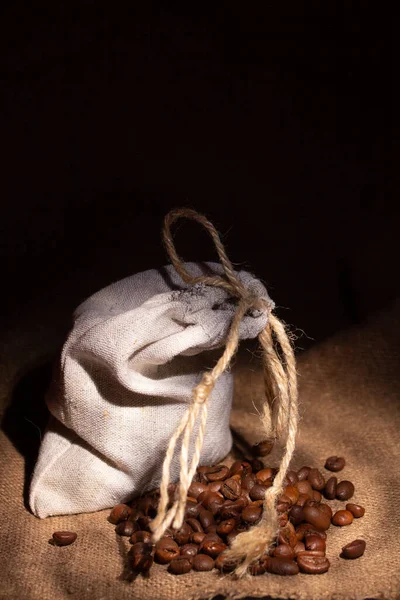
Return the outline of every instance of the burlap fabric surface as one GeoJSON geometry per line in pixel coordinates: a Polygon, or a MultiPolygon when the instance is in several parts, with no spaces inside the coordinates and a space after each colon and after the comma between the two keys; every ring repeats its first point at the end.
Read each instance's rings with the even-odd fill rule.
{"type": "MultiPolygon", "coordinates": [[[[83,515],[37,519],[25,508],[23,499],[24,459],[2,431],[1,447],[1,568],[0,597],[19,600],[100,599],[182,600],[208,598],[220,595],[232,598],[250,597],[295,598],[299,600],[384,598],[391,599],[400,597],[399,473],[400,455],[398,440],[400,387],[398,376],[400,349],[399,335],[400,303],[359,327],[340,334],[301,356],[299,363],[302,418],[293,468],[306,464],[323,468],[325,457],[334,454],[345,455],[348,464],[339,477],[354,481],[356,490],[354,500],[366,507],[366,515],[346,528],[331,528],[328,540],[327,554],[331,562],[329,573],[319,576],[301,575],[286,578],[270,575],[234,581],[228,576],[222,577],[215,573],[191,573],[178,577],[168,574],[165,568],[156,565],[149,579],[138,578],[132,584],[121,580],[128,543],[116,536],[113,528],[106,520],[108,511],[83,515]],[[340,547],[359,536],[367,541],[366,555],[354,561],[339,559],[340,547]],[[48,542],[52,532],[61,529],[75,530],[78,534],[76,544],[63,548],[52,547],[48,542]]],[[[51,348],[48,336],[20,325],[3,341],[1,382],[3,407],[7,406],[18,375],[51,348]],[[46,338],[48,347],[43,348],[42,338],[46,338]]],[[[262,394],[261,376],[256,359],[236,367],[235,411],[232,416],[232,425],[249,442],[257,426],[257,406],[262,394]]],[[[331,502],[333,508],[339,503],[331,502]]]]}

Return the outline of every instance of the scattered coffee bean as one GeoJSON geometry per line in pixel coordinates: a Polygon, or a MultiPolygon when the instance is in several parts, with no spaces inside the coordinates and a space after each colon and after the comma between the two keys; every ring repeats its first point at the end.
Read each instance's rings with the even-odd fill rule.
{"type": "Polygon", "coordinates": [[[341,526],[339,527],[350,525],[353,521],[353,515],[350,511],[346,510],[339,510],[333,515],[332,519],[332,523],[337,526],[341,526]]]}
{"type": "Polygon", "coordinates": [[[318,491],[323,489],[325,485],[325,481],[324,478],[318,469],[312,468],[309,472],[307,479],[308,481],[311,485],[313,489],[318,491]]]}
{"type": "Polygon", "coordinates": [[[310,473],[311,468],[307,466],[303,466],[297,473],[298,481],[302,481],[307,479],[308,477],[309,471],[310,473]]]}
{"type": "Polygon", "coordinates": [[[293,505],[295,506],[292,506],[289,512],[289,518],[291,522],[292,522],[294,526],[300,525],[305,519],[304,511],[302,507],[297,505],[293,505]]]}
{"type": "Polygon", "coordinates": [[[292,505],[295,505],[299,498],[300,494],[298,488],[293,485],[289,485],[285,487],[284,494],[287,498],[288,497],[291,502],[292,505]]]}
{"type": "Polygon", "coordinates": [[[139,531],[134,532],[131,536],[129,541],[132,545],[138,543],[138,542],[151,543],[151,533],[146,531],[139,530],[139,531]]]}
{"type": "Polygon", "coordinates": [[[319,505],[313,506],[306,505],[303,509],[306,521],[314,527],[319,530],[325,530],[329,529],[331,523],[331,519],[329,515],[322,510],[319,505]]]}
{"type": "Polygon", "coordinates": [[[180,529],[175,532],[174,539],[179,545],[184,545],[189,543],[190,538],[193,531],[186,521],[181,527],[180,529]]]}
{"type": "Polygon", "coordinates": [[[267,486],[261,483],[257,483],[259,484],[256,484],[250,489],[249,494],[251,500],[255,501],[259,500],[263,500],[267,489],[268,489],[267,486]]]}
{"type": "Polygon", "coordinates": [[[299,480],[295,485],[299,492],[299,494],[303,494],[308,496],[308,498],[312,499],[313,495],[313,490],[310,483],[306,480],[299,480]]]}
{"type": "Polygon", "coordinates": [[[328,458],[327,457],[325,464],[325,468],[330,471],[335,472],[341,471],[344,467],[346,463],[345,464],[345,459],[342,457],[332,456],[328,458]]]}
{"type": "Polygon", "coordinates": [[[185,574],[191,570],[192,566],[192,561],[191,557],[187,557],[183,556],[183,557],[174,558],[170,563],[168,568],[169,572],[176,575],[185,574]]]}
{"type": "Polygon", "coordinates": [[[215,563],[215,567],[223,573],[227,573],[232,572],[236,568],[237,564],[235,561],[228,559],[222,554],[221,554],[216,558],[215,563]]]}
{"type": "Polygon", "coordinates": [[[260,443],[253,446],[253,451],[256,456],[261,456],[263,457],[269,455],[272,450],[274,444],[274,440],[265,440],[261,442],[260,443]]]}
{"type": "Polygon", "coordinates": [[[336,496],[337,499],[342,501],[350,499],[353,496],[354,492],[354,486],[352,482],[344,480],[345,481],[342,481],[337,485],[336,496]]]}
{"type": "Polygon", "coordinates": [[[166,564],[170,563],[173,559],[178,557],[180,554],[179,546],[175,541],[170,538],[163,537],[156,543],[155,550],[155,560],[160,564],[166,564]]]}
{"type": "Polygon", "coordinates": [[[229,534],[234,528],[236,523],[235,519],[231,518],[232,519],[227,519],[219,523],[216,530],[218,534],[225,535],[229,534]]]}
{"type": "Polygon", "coordinates": [[[231,477],[224,482],[221,488],[221,492],[226,499],[232,500],[236,500],[241,494],[242,489],[240,483],[235,479],[231,477]]]}
{"type": "Polygon", "coordinates": [[[122,521],[126,520],[130,517],[131,513],[131,508],[125,504],[119,504],[114,507],[111,512],[108,518],[109,522],[116,525],[122,521]]]}
{"type": "Polygon", "coordinates": [[[336,498],[337,486],[337,478],[334,476],[328,479],[325,485],[324,492],[324,494],[327,499],[331,499],[331,500],[336,498]]]}
{"type": "Polygon", "coordinates": [[[210,482],[221,481],[225,480],[228,477],[229,473],[229,469],[227,466],[223,465],[217,465],[213,467],[209,467],[208,471],[205,474],[206,479],[210,482]]]}
{"type": "Polygon", "coordinates": [[[305,539],[304,546],[305,544],[305,550],[310,551],[315,551],[315,550],[324,552],[325,554],[326,547],[326,543],[324,539],[319,536],[311,534],[312,535],[306,535],[304,539],[305,539]]]}
{"type": "Polygon", "coordinates": [[[287,544],[278,544],[274,549],[272,553],[273,556],[276,557],[284,558],[288,560],[293,560],[295,557],[295,553],[294,548],[287,544]]]}
{"type": "Polygon", "coordinates": [[[241,517],[243,521],[250,524],[254,524],[258,522],[260,520],[262,513],[262,508],[258,506],[250,505],[243,509],[243,510],[241,514],[241,517]]]}
{"type": "Polygon", "coordinates": [[[192,533],[190,540],[191,543],[200,544],[201,544],[204,539],[206,535],[206,533],[202,532],[196,532],[192,533]]]}
{"type": "Polygon", "coordinates": [[[341,557],[349,559],[353,559],[361,557],[364,554],[366,546],[366,541],[359,539],[357,539],[344,546],[342,549],[341,557]]]}
{"type": "Polygon", "coordinates": [[[238,460],[233,463],[229,471],[229,477],[231,477],[236,474],[244,475],[248,474],[252,472],[252,468],[250,463],[243,461],[238,460]]]}
{"type": "Polygon", "coordinates": [[[54,545],[61,546],[66,546],[71,544],[74,543],[77,538],[77,533],[69,531],[57,531],[52,534],[52,540],[54,545]]]}
{"type": "Polygon", "coordinates": [[[208,489],[208,488],[207,484],[199,482],[192,482],[188,489],[188,494],[196,499],[197,499],[200,494],[208,489]]]}
{"type": "Polygon", "coordinates": [[[299,573],[299,566],[296,562],[276,557],[271,557],[267,556],[264,560],[264,565],[267,572],[284,576],[289,575],[295,575],[299,573]]]}
{"type": "Polygon", "coordinates": [[[300,555],[300,553],[297,557],[297,564],[299,568],[302,573],[315,574],[321,574],[326,572],[329,570],[330,564],[329,560],[325,556],[320,556],[300,555]]]}
{"type": "Polygon", "coordinates": [[[359,518],[365,515],[365,508],[359,505],[350,503],[346,505],[346,510],[350,511],[353,515],[355,518],[359,518]]]}
{"type": "Polygon", "coordinates": [[[214,568],[215,564],[215,562],[211,556],[204,554],[197,554],[197,555],[193,557],[193,569],[196,571],[210,571],[214,568]]]}
{"type": "Polygon", "coordinates": [[[263,463],[260,459],[256,458],[255,458],[250,461],[250,462],[252,469],[253,472],[257,472],[263,469],[264,467],[264,465],[263,463]]]}
{"type": "Polygon", "coordinates": [[[271,468],[265,468],[260,471],[256,473],[256,478],[262,482],[262,483],[271,482],[271,485],[274,475],[274,470],[271,468]]]}
{"type": "Polygon", "coordinates": [[[199,545],[191,543],[182,546],[180,550],[180,555],[183,556],[188,556],[192,557],[196,556],[199,550],[199,545]]]}
{"type": "Polygon", "coordinates": [[[122,521],[116,526],[115,531],[118,535],[123,536],[129,537],[135,532],[139,530],[139,527],[137,523],[129,520],[125,521],[122,521]]]}

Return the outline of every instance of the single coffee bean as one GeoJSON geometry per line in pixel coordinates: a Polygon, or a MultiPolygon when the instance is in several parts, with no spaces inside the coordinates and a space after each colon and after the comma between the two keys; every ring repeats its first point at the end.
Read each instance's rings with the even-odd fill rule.
{"type": "Polygon", "coordinates": [[[354,518],[351,512],[347,510],[339,510],[333,515],[332,519],[332,523],[337,526],[346,526],[351,524],[352,523],[354,518]]]}
{"type": "Polygon", "coordinates": [[[129,520],[125,521],[122,521],[116,526],[115,531],[118,535],[123,536],[129,537],[135,532],[139,530],[139,527],[137,523],[129,520]]]}
{"type": "Polygon", "coordinates": [[[217,526],[217,533],[222,535],[226,535],[231,532],[234,528],[236,523],[235,519],[231,518],[232,519],[227,519],[220,522],[217,526]]]}
{"type": "Polygon", "coordinates": [[[241,487],[240,483],[236,480],[232,478],[227,478],[229,479],[225,480],[221,488],[221,492],[226,499],[232,500],[236,500],[241,494],[241,487]]]}
{"type": "Polygon", "coordinates": [[[153,557],[151,553],[145,553],[129,554],[128,552],[128,556],[129,566],[135,571],[144,572],[148,572],[153,564],[153,557]]]}
{"type": "Polygon", "coordinates": [[[203,528],[199,520],[194,518],[190,518],[186,520],[186,522],[191,528],[194,532],[203,532],[203,528]]]}
{"type": "Polygon", "coordinates": [[[264,464],[263,463],[260,459],[256,458],[255,458],[250,461],[253,473],[255,473],[263,469],[264,468],[264,464]]]}
{"type": "Polygon", "coordinates": [[[277,542],[279,544],[287,544],[293,548],[296,544],[298,540],[297,541],[296,531],[292,523],[290,521],[285,527],[280,530],[278,535],[277,542]]]}
{"type": "Polygon", "coordinates": [[[328,530],[331,522],[329,515],[325,511],[321,510],[319,505],[313,506],[306,505],[303,509],[306,521],[314,527],[319,530],[328,530]]]}
{"type": "Polygon", "coordinates": [[[325,553],[326,548],[326,544],[325,540],[318,536],[312,534],[310,535],[306,535],[304,539],[305,550],[310,551],[315,551],[315,550],[324,552],[325,553]]]}
{"type": "Polygon", "coordinates": [[[279,527],[284,527],[287,525],[289,518],[288,520],[288,515],[287,513],[283,513],[278,516],[279,527]]]}
{"type": "Polygon", "coordinates": [[[328,517],[330,520],[332,517],[332,510],[328,504],[324,503],[321,503],[317,506],[319,506],[319,510],[325,513],[328,517]]]}
{"type": "Polygon", "coordinates": [[[77,538],[77,533],[69,531],[57,531],[52,534],[52,536],[53,544],[59,546],[66,546],[71,544],[74,543],[77,538]]]}
{"type": "Polygon", "coordinates": [[[340,482],[337,486],[336,495],[336,499],[344,501],[349,499],[353,496],[354,492],[354,486],[352,482],[344,480],[340,482]]]}
{"type": "Polygon", "coordinates": [[[272,440],[265,440],[253,446],[252,450],[255,455],[257,456],[261,456],[263,457],[269,455],[274,445],[274,441],[272,440]]]}
{"type": "Polygon", "coordinates": [[[138,499],[136,507],[139,512],[140,510],[143,514],[143,516],[150,516],[154,518],[156,514],[157,498],[148,495],[146,496],[142,496],[138,499]]]}
{"type": "Polygon", "coordinates": [[[147,543],[151,543],[151,539],[152,537],[150,532],[140,530],[135,532],[130,536],[130,538],[129,542],[132,544],[135,544],[139,542],[147,543]]]}
{"type": "Polygon", "coordinates": [[[208,490],[212,492],[220,492],[222,486],[224,482],[222,481],[216,481],[208,483],[208,490]]]}
{"type": "Polygon", "coordinates": [[[300,525],[305,519],[304,511],[303,508],[297,505],[293,505],[295,506],[292,506],[288,514],[290,520],[293,524],[295,526],[300,525]]]}
{"type": "Polygon", "coordinates": [[[122,521],[126,520],[130,517],[131,513],[131,508],[125,504],[119,504],[114,507],[111,512],[108,518],[109,522],[116,525],[122,521]]]}
{"type": "Polygon", "coordinates": [[[263,561],[266,571],[272,574],[276,574],[286,576],[295,575],[299,573],[299,568],[296,562],[277,557],[272,557],[266,556],[263,561]]]}
{"type": "Polygon", "coordinates": [[[149,526],[152,520],[152,517],[148,516],[142,516],[138,518],[137,522],[141,530],[148,530],[149,528],[149,526]]]}
{"type": "Polygon", "coordinates": [[[219,570],[224,573],[228,573],[234,571],[237,565],[237,562],[231,559],[227,559],[223,554],[221,554],[216,558],[215,563],[215,567],[219,570]]]}
{"type": "Polygon", "coordinates": [[[211,525],[215,522],[214,518],[213,513],[207,510],[202,510],[199,515],[199,520],[203,528],[205,529],[211,525]]]}
{"type": "Polygon", "coordinates": [[[195,532],[191,534],[190,542],[193,543],[198,544],[200,545],[204,539],[206,535],[206,533],[200,532],[195,532]]]}
{"type": "Polygon", "coordinates": [[[313,490],[308,480],[299,480],[295,485],[299,492],[299,495],[304,494],[308,496],[308,498],[312,499],[313,495],[313,490]]]}
{"type": "Polygon", "coordinates": [[[180,529],[175,532],[174,539],[178,544],[182,546],[189,543],[190,538],[193,531],[186,521],[185,523],[183,523],[180,529]]]}
{"type": "Polygon", "coordinates": [[[262,508],[258,506],[250,505],[246,507],[245,507],[242,512],[241,517],[244,522],[251,524],[257,523],[260,519],[262,514],[262,508]]]}
{"type": "Polygon", "coordinates": [[[233,540],[238,536],[241,532],[236,529],[233,529],[230,533],[226,535],[226,540],[228,544],[228,545],[232,545],[233,540]]]}
{"type": "Polygon", "coordinates": [[[346,504],[346,510],[350,511],[355,518],[359,518],[365,515],[365,508],[360,505],[349,503],[350,504],[346,504]]]}
{"type": "Polygon", "coordinates": [[[326,572],[329,570],[330,564],[329,560],[323,556],[317,556],[303,555],[299,554],[297,557],[297,563],[299,568],[302,573],[315,574],[321,574],[326,572]]]}
{"type": "Polygon", "coordinates": [[[293,548],[287,544],[278,544],[273,550],[272,555],[276,557],[284,558],[288,560],[293,560],[295,556],[294,548],[293,548]]]}
{"type": "Polygon", "coordinates": [[[301,523],[300,525],[296,527],[296,536],[299,541],[302,541],[307,534],[312,534],[317,535],[321,537],[326,540],[327,536],[326,532],[324,531],[318,530],[314,528],[311,524],[307,523],[301,523]]]}
{"type": "Polygon", "coordinates": [[[324,557],[325,555],[325,551],[319,550],[306,550],[303,552],[301,552],[296,556],[301,557],[324,557]]]}
{"type": "Polygon", "coordinates": [[[325,485],[325,480],[321,473],[320,473],[318,469],[314,468],[312,468],[309,472],[307,479],[308,481],[311,485],[313,489],[318,491],[323,489],[325,485]]]}
{"type": "Polygon", "coordinates": [[[299,497],[296,503],[298,506],[303,507],[310,498],[309,497],[307,494],[303,494],[301,493],[300,492],[299,497]]]}
{"type": "Polygon", "coordinates": [[[324,494],[327,499],[331,499],[331,500],[336,498],[337,484],[337,477],[333,476],[328,479],[325,485],[324,492],[324,494]]]}
{"type": "Polygon", "coordinates": [[[207,533],[200,546],[199,552],[202,552],[203,550],[203,544],[211,541],[216,542],[222,542],[222,538],[215,532],[209,532],[211,533],[207,533]]]}
{"type": "Polygon", "coordinates": [[[307,479],[308,477],[309,471],[310,473],[311,468],[307,466],[303,466],[297,473],[298,481],[302,481],[307,479]]]}
{"type": "Polygon", "coordinates": [[[264,499],[266,491],[268,488],[264,484],[258,483],[257,482],[249,491],[249,495],[251,499],[251,500],[255,501],[264,499]]]}
{"type": "Polygon", "coordinates": [[[196,500],[200,494],[208,489],[206,484],[198,482],[192,482],[188,489],[188,495],[194,497],[196,500]]]}
{"type": "Polygon", "coordinates": [[[245,475],[242,480],[242,486],[245,490],[250,491],[251,489],[256,483],[257,482],[255,474],[251,473],[252,474],[245,475]]]}
{"type": "Polygon", "coordinates": [[[185,513],[185,517],[186,519],[191,518],[197,518],[202,505],[195,500],[193,501],[189,500],[186,502],[185,513]]]}
{"type": "Polygon", "coordinates": [[[263,483],[265,483],[270,482],[271,486],[272,485],[272,481],[274,477],[274,470],[271,468],[265,468],[256,473],[256,478],[262,482],[263,483]]]}
{"type": "Polygon", "coordinates": [[[290,485],[294,486],[298,481],[299,480],[296,471],[292,470],[288,470],[286,474],[286,477],[290,485]]]}
{"type": "Polygon", "coordinates": [[[238,501],[231,501],[227,500],[221,507],[218,514],[220,519],[224,520],[232,518],[238,519],[243,509],[243,503],[238,503],[238,501]]]}
{"type": "Polygon", "coordinates": [[[253,576],[258,576],[264,574],[266,571],[265,563],[263,560],[259,560],[256,562],[251,564],[248,569],[249,574],[253,576]]]}
{"type": "Polygon", "coordinates": [[[252,470],[251,464],[246,461],[244,461],[236,460],[232,465],[229,472],[229,477],[231,477],[236,474],[244,475],[249,474],[253,471],[252,470]]]}
{"type": "Polygon", "coordinates": [[[300,553],[305,551],[305,547],[304,543],[300,542],[297,542],[293,549],[294,551],[296,556],[300,553]]]}
{"type": "Polygon", "coordinates": [[[227,466],[223,465],[217,465],[209,468],[205,475],[206,479],[210,482],[221,481],[225,480],[228,477],[229,473],[229,469],[227,466]]]}
{"type": "Polygon", "coordinates": [[[294,505],[295,505],[298,500],[300,493],[299,495],[299,490],[293,485],[289,485],[285,487],[284,491],[284,495],[289,498],[293,506],[294,505]]]}
{"type": "Polygon", "coordinates": [[[207,534],[210,533],[216,533],[217,528],[217,524],[215,523],[213,523],[205,529],[205,531],[207,534]]]}
{"type": "Polygon", "coordinates": [[[199,550],[199,546],[195,544],[191,543],[189,543],[181,547],[180,551],[180,555],[183,556],[188,556],[192,557],[196,556],[199,550]]]}
{"type": "Polygon", "coordinates": [[[345,464],[345,459],[342,457],[332,456],[328,458],[327,457],[325,464],[325,468],[330,471],[336,472],[341,471],[344,467],[346,463],[345,464]]]}
{"type": "MultiPolygon", "coordinates": [[[[212,511],[213,515],[217,513],[220,507],[224,502],[224,497],[218,492],[214,492],[207,490],[199,495],[197,501],[207,510],[212,511]]],[[[190,515],[193,516],[197,519],[197,515],[190,515]]],[[[200,508],[198,513],[199,515],[200,508]]]]}
{"type": "Polygon", "coordinates": [[[221,541],[211,540],[203,540],[201,545],[201,549],[202,553],[206,554],[214,558],[215,558],[225,550],[227,549],[227,545],[221,541]]]}
{"type": "Polygon", "coordinates": [[[364,554],[366,546],[366,541],[358,539],[346,544],[342,549],[341,557],[349,559],[355,559],[360,557],[364,554]]]}
{"type": "Polygon", "coordinates": [[[170,538],[163,537],[156,543],[155,550],[155,560],[160,564],[167,564],[171,562],[175,558],[179,556],[180,552],[178,544],[170,538]]]}
{"type": "Polygon", "coordinates": [[[208,555],[204,554],[197,554],[197,555],[193,557],[193,569],[196,571],[211,571],[214,567],[215,563],[212,557],[208,555]]]}
{"type": "Polygon", "coordinates": [[[177,575],[188,573],[192,567],[192,557],[180,556],[173,559],[170,563],[168,569],[170,573],[177,575]]]}

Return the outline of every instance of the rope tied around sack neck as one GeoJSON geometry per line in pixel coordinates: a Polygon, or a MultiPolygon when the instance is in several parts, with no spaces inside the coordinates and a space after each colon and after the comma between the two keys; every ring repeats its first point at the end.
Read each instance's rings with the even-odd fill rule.
{"type": "Polygon", "coordinates": [[[229,295],[239,299],[227,338],[224,352],[212,370],[204,373],[200,382],[192,391],[192,400],[169,442],[163,464],[158,513],[150,526],[153,532],[153,541],[157,542],[171,525],[177,530],[181,527],[184,519],[188,490],[198,466],[204,437],[210,395],[218,378],[229,366],[239,344],[239,325],[250,308],[268,312],[268,323],[258,337],[263,351],[264,376],[266,395],[261,421],[269,437],[272,425],[275,437],[286,437],[285,448],[278,472],[271,487],[266,490],[262,518],[258,524],[249,530],[238,535],[224,555],[230,560],[237,562],[236,575],[242,576],[250,565],[266,552],[273,541],[279,528],[275,502],[282,489],[282,484],[294,451],[298,420],[297,397],[297,377],[294,353],[283,324],[272,314],[272,304],[250,292],[238,277],[214,226],[206,217],[191,209],[182,208],[170,211],[164,219],[163,238],[171,263],[184,282],[190,285],[199,283],[224,289],[229,295]],[[176,251],[171,232],[171,225],[181,217],[198,221],[206,230],[214,242],[225,277],[217,275],[192,277],[186,270],[184,264],[176,251]],[[170,508],[168,489],[170,481],[170,469],[177,442],[183,435],[180,456],[180,476],[178,492],[170,508]],[[199,417],[199,426],[192,458],[189,466],[189,451],[193,430],[199,417]],[[272,424],[268,399],[272,393],[274,399],[272,424]],[[275,350],[273,334],[281,350],[282,359],[275,350]]]}

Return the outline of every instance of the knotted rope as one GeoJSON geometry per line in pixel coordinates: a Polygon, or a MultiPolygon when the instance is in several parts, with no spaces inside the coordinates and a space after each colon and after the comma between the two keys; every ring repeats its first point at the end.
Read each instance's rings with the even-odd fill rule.
{"type": "Polygon", "coordinates": [[[163,238],[170,260],[183,281],[191,285],[198,283],[222,288],[239,301],[227,338],[224,352],[212,370],[204,373],[200,382],[193,390],[192,401],[170,440],[163,465],[158,514],[151,524],[154,542],[158,541],[172,524],[173,528],[180,529],[184,519],[188,490],[199,463],[207,417],[209,397],[217,380],[230,364],[239,344],[239,324],[249,309],[268,311],[268,324],[258,337],[263,351],[263,359],[266,396],[261,420],[269,438],[271,434],[271,418],[268,400],[272,392],[274,400],[273,406],[272,425],[275,437],[286,439],[285,448],[278,472],[271,487],[266,490],[262,517],[259,523],[251,529],[238,535],[225,555],[239,564],[235,572],[241,577],[247,570],[248,566],[265,553],[275,538],[279,528],[276,507],[276,500],[282,490],[282,485],[294,450],[298,419],[297,400],[297,379],[294,353],[283,324],[272,314],[272,306],[264,299],[249,291],[239,279],[226,253],[218,233],[212,223],[202,215],[191,209],[177,209],[168,213],[164,221],[163,238]],[[193,277],[186,270],[183,262],[176,251],[171,232],[171,225],[180,218],[192,219],[204,226],[214,242],[225,276],[218,275],[193,277]],[[183,434],[180,458],[180,478],[178,492],[171,507],[167,510],[169,501],[168,487],[170,480],[170,469],[177,442],[183,434]],[[194,427],[198,417],[200,421],[192,459],[189,466],[189,449],[194,427]],[[275,350],[273,335],[280,348],[281,358],[275,350]]]}

